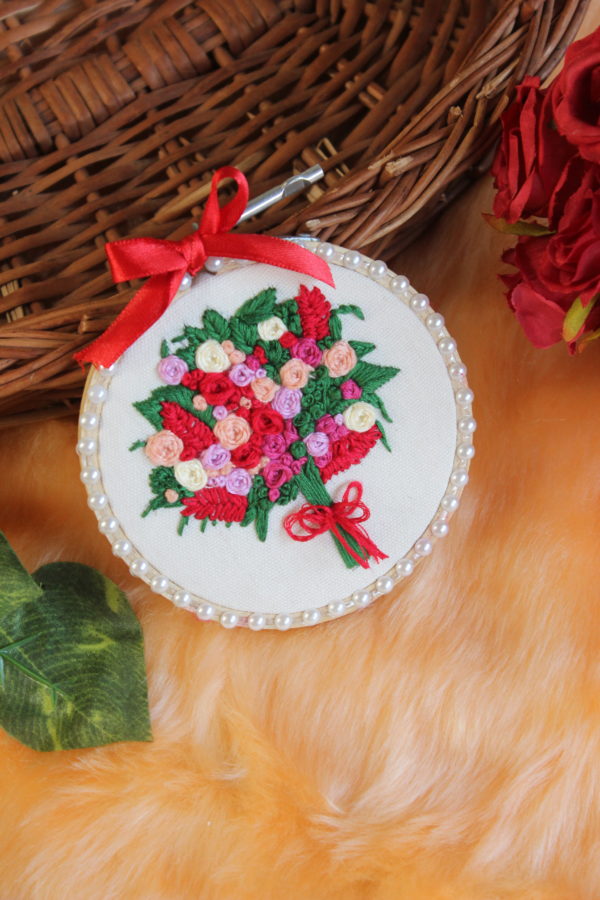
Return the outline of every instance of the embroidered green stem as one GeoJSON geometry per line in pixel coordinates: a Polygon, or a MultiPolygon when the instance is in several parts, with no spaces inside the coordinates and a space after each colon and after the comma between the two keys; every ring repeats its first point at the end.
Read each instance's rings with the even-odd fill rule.
{"type": "MultiPolygon", "coordinates": [[[[296,476],[301,492],[309,503],[324,506],[331,506],[333,502],[321,479],[318,468],[310,456],[301,472],[296,476]]],[[[332,532],[332,537],[345,564],[349,568],[354,568],[359,565],[336,536],[332,532]]],[[[360,554],[361,550],[356,540],[341,528],[344,534],[344,538],[355,551],[360,554]]]]}

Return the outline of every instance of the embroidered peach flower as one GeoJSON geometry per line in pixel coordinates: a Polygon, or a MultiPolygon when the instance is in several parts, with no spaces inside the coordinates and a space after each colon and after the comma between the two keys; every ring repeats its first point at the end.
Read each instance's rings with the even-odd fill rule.
{"type": "Polygon", "coordinates": [[[329,348],[324,351],[322,363],[327,367],[330,376],[334,378],[346,375],[353,369],[357,361],[356,351],[344,340],[338,340],[329,348]]]}
{"type": "Polygon", "coordinates": [[[164,493],[165,500],[169,503],[173,503],[177,501],[179,496],[176,490],[169,488],[164,493]]]}
{"type": "Polygon", "coordinates": [[[222,446],[229,450],[233,450],[250,439],[251,433],[251,428],[247,421],[239,416],[233,415],[228,415],[227,417],[217,422],[214,427],[214,433],[216,438],[222,446]]]}
{"type": "Polygon", "coordinates": [[[206,470],[198,459],[190,460],[177,463],[174,468],[174,474],[177,481],[186,489],[192,491],[199,491],[206,485],[208,478],[206,470]]]}
{"type": "Polygon", "coordinates": [[[312,368],[300,359],[296,358],[292,358],[282,366],[279,372],[281,382],[284,387],[295,389],[300,389],[305,386],[312,368]]]}
{"type": "Polygon", "coordinates": [[[258,324],[258,334],[262,341],[271,341],[278,340],[287,330],[287,329],[283,321],[277,316],[272,317],[263,321],[258,324]]]}
{"type": "Polygon", "coordinates": [[[362,433],[367,431],[375,424],[376,418],[376,412],[373,406],[363,401],[358,401],[347,408],[343,414],[344,422],[347,428],[351,431],[362,433]]]}
{"type": "Polygon", "coordinates": [[[242,351],[235,349],[228,356],[231,365],[235,365],[243,363],[246,359],[246,355],[242,351]]]}
{"type": "Polygon", "coordinates": [[[258,401],[265,403],[269,403],[273,398],[279,386],[269,377],[265,376],[254,379],[251,384],[252,390],[258,401]]]}
{"type": "Polygon", "coordinates": [[[199,411],[203,411],[207,409],[208,404],[205,398],[202,395],[198,394],[192,398],[192,404],[194,408],[199,411]]]}
{"type": "Polygon", "coordinates": [[[196,366],[203,371],[213,373],[226,371],[230,366],[230,361],[228,356],[219,342],[213,339],[209,339],[200,344],[197,349],[195,355],[196,366]]]}
{"type": "Polygon", "coordinates": [[[179,459],[184,447],[182,440],[172,432],[168,430],[163,430],[151,436],[147,441],[144,449],[147,457],[153,465],[173,466],[179,459]]]}
{"type": "Polygon", "coordinates": [[[221,342],[221,345],[226,354],[228,355],[234,351],[235,347],[232,341],[228,340],[226,340],[221,342]]]}

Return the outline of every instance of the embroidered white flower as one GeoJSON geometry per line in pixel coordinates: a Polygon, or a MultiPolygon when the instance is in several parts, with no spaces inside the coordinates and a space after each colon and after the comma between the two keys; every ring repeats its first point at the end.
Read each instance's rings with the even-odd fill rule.
{"type": "Polygon", "coordinates": [[[263,321],[258,324],[258,333],[260,338],[265,341],[277,340],[288,330],[283,322],[279,317],[275,316],[263,321]]]}
{"type": "Polygon", "coordinates": [[[201,343],[196,350],[195,357],[196,366],[203,371],[209,373],[216,373],[223,372],[230,368],[231,363],[227,354],[220,343],[212,338],[201,343]]]}
{"type": "Polygon", "coordinates": [[[376,419],[376,412],[373,406],[363,401],[358,401],[346,409],[343,414],[345,426],[350,430],[361,433],[368,431],[375,423],[376,419]]]}
{"type": "Polygon", "coordinates": [[[198,491],[205,487],[208,479],[206,471],[200,461],[196,459],[178,462],[174,467],[174,474],[177,481],[186,489],[192,491],[198,491]]]}

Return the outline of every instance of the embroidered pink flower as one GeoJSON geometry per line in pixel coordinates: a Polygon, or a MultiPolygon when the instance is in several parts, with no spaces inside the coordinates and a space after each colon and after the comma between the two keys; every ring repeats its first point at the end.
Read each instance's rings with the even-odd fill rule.
{"type": "Polygon", "coordinates": [[[190,370],[185,361],[179,357],[174,355],[170,355],[161,359],[157,367],[160,378],[168,385],[177,385],[181,383],[183,376],[190,370]]]}
{"type": "Polygon", "coordinates": [[[308,453],[314,457],[322,457],[326,455],[330,447],[330,439],[326,433],[317,431],[308,435],[304,440],[308,453]]]}
{"type": "Polygon", "coordinates": [[[229,356],[235,349],[233,342],[229,340],[221,341],[221,345],[226,354],[229,356]]]}
{"type": "Polygon", "coordinates": [[[201,455],[201,460],[204,466],[208,470],[219,470],[229,462],[231,458],[230,451],[218,443],[212,443],[201,455]]]}
{"type": "Polygon", "coordinates": [[[332,452],[330,447],[326,454],[322,456],[313,458],[316,465],[319,469],[325,468],[332,459],[332,452]]]}
{"type": "Polygon", "coordinates": [[[283,434],[268,434],[263,437],[262,448],[264,455],[270,459],[276,459],[282,456],[285,451],[287,446],[287,442],[283,434]]]}
{"type": "Polygon", "coordinates": [[[260,368],[260,362],[256,356],[251,354],[246,357],[245,364],[249,368],[254,372],[260,368]]]}
{"type": "Polygon", "coordinates": [[[357,360],[356,352],[345,340],[338,340],[329,348],[324,351],[323,358],[323,362],[326,366],[331,377],[340,377],[349,373],[355,367],[357,360]]]}
{"type": "Polygon", "coordinates": [[[268,488],[278,488],[292,478],[293,473],[291,467],[282,463],[277,460],[271,460],[262,471],[262,475],[268,488]]]}
{"type": "Polygon", "coordinates": [[[172,432],[168,430],[163,430],[153,435],[146,441],[145,448],[145,453],[147,457],[153,465],[172,466],[179,461],[180,456],[184,448],[183,441],[172,432]]]}
{"type": "Polygon", "coordinates": [[[268,497],[270,501],[274,502],[278,500],[280,496],[281,492],[278,488],[271,488],[268,492],[268,497]]]}
{"type": "Polygon", "coordinates": [[[242,352],[236,349],[234,349],[228,356],[230,361],[232,365],[240,364],[244,362],[247,356],[242,352]]]}
{"type": "Polygon", "coordinates": [[[299,359],[308,365],[314,368],[320,364],[322,359],[323,353],[313,338],[301,338],[293,345],[292,350],[293,356],[299,359]]]}
{"type": "Polygon", "coordinates": [[[196,394],[192,400],[192,404],[194,408],[199,411],[203,411],[207,409],[208,404],[205,398],[201,394],[196,394]]]}
{"type": "Polygon", "coordinates": [[[296,358],[292,358],[281,367],[279,373],[281,382],[284,387],[292,389],[300,389],[306,385],[312,368],[301,360],[296,358]]]}
{"type": "Polygon", "coordinates": [[[344,399],[359,399],[362,395],[362,389],[354,380],[350,379],[341,384],[340,388],[341,394],[344,399]]]}
{"type": "Polygon", "coordinates": [[[256,377],[251,384],[251,388],[257,400],[264,403],[269,403],[273,398],[278,389],[278,385],[269,377],[256,377]]]}
{"type": "Polygon", "coordinates": [[[217,476],[212,476],[208,478],[207,485],[209,487],[224,487],[226,482],[225,476],[221,475],[215,475],[217,476]]]}
{"type": "Polygon", "coordinates": [[[168,488],[164,493],[165,500],[169,503],[175,503],[179,498],[177,491],[172,488],[168,488]]]}
{"type": "Polygon", "coordinates": [[[246,469],[240,468],[234,468],[226,477],[225,485],[229,493],[241,496],[245,496],[250,492],[252,484],[252,478],[249,474],[246,469]]]}
{"type": "Polygon", "coordinates": [[[225,418],[228,414],[228,410],[226,406],[222,405],[216,405],[213,409],[213,415],[216,420],[221,420],[225,418]]]}
{"type": "Polygon", "coordinates": [[[228,450],[232,450],[249,440],[251,433],[251,429],[249,423],[244,419],[235,415],[229,415],[214,425],[214,434],[220,444],[228,450]]]}
{"type": "Polygon", "coordinates": [[[302,394],[301,390],[288,388],[284,386],[278,389],[272,401],[272,405],[273,409],[280,413],[284,419],[289,419],[293,418],[300,412],[301,406],[302,394]]]}
{"type": "Polygon", "coordinates": [[[241,363],[234,365],[228,373],[231,381],[239,387],[244,387],[251,383],[254,378],[254,371],[244,363],[241,363]]]}

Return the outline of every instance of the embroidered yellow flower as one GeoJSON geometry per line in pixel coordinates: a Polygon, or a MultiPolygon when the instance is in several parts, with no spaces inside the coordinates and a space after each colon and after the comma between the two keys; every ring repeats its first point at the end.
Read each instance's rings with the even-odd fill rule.
{"type": "Polygon", "coordinates": [[[363,401],[358,401],[347,408],[343,413],[344,423],[349,430],[361,433],[368,431],[375,423],[376,419],[376,412],[373,406],[363,401]]]}
{"type": "Polygon", "coordinates": [[[201,343],[196,350],[195,357],[196,366],[203,371],[209,373],[214,373],[223,372],[230,368],[231,363],[227,354],[220,343],[212,338],[201,343]]]}
{"type": "Polygon", "coordinates": [[[199,491],[206,485],[208,478],[206,471],[198,459],[193,459],[188,461],[183,461],[176,464],[174,468],[174,474],[177,481],[186,489],[192,491],[199,491]]]}
{"type": "Polygon", "coordinates": [[[275,316],[263,321],[258,324],[258,333],[260,338],[265,341],[277,340],[288,330],[281,318],[275,316]]]}

